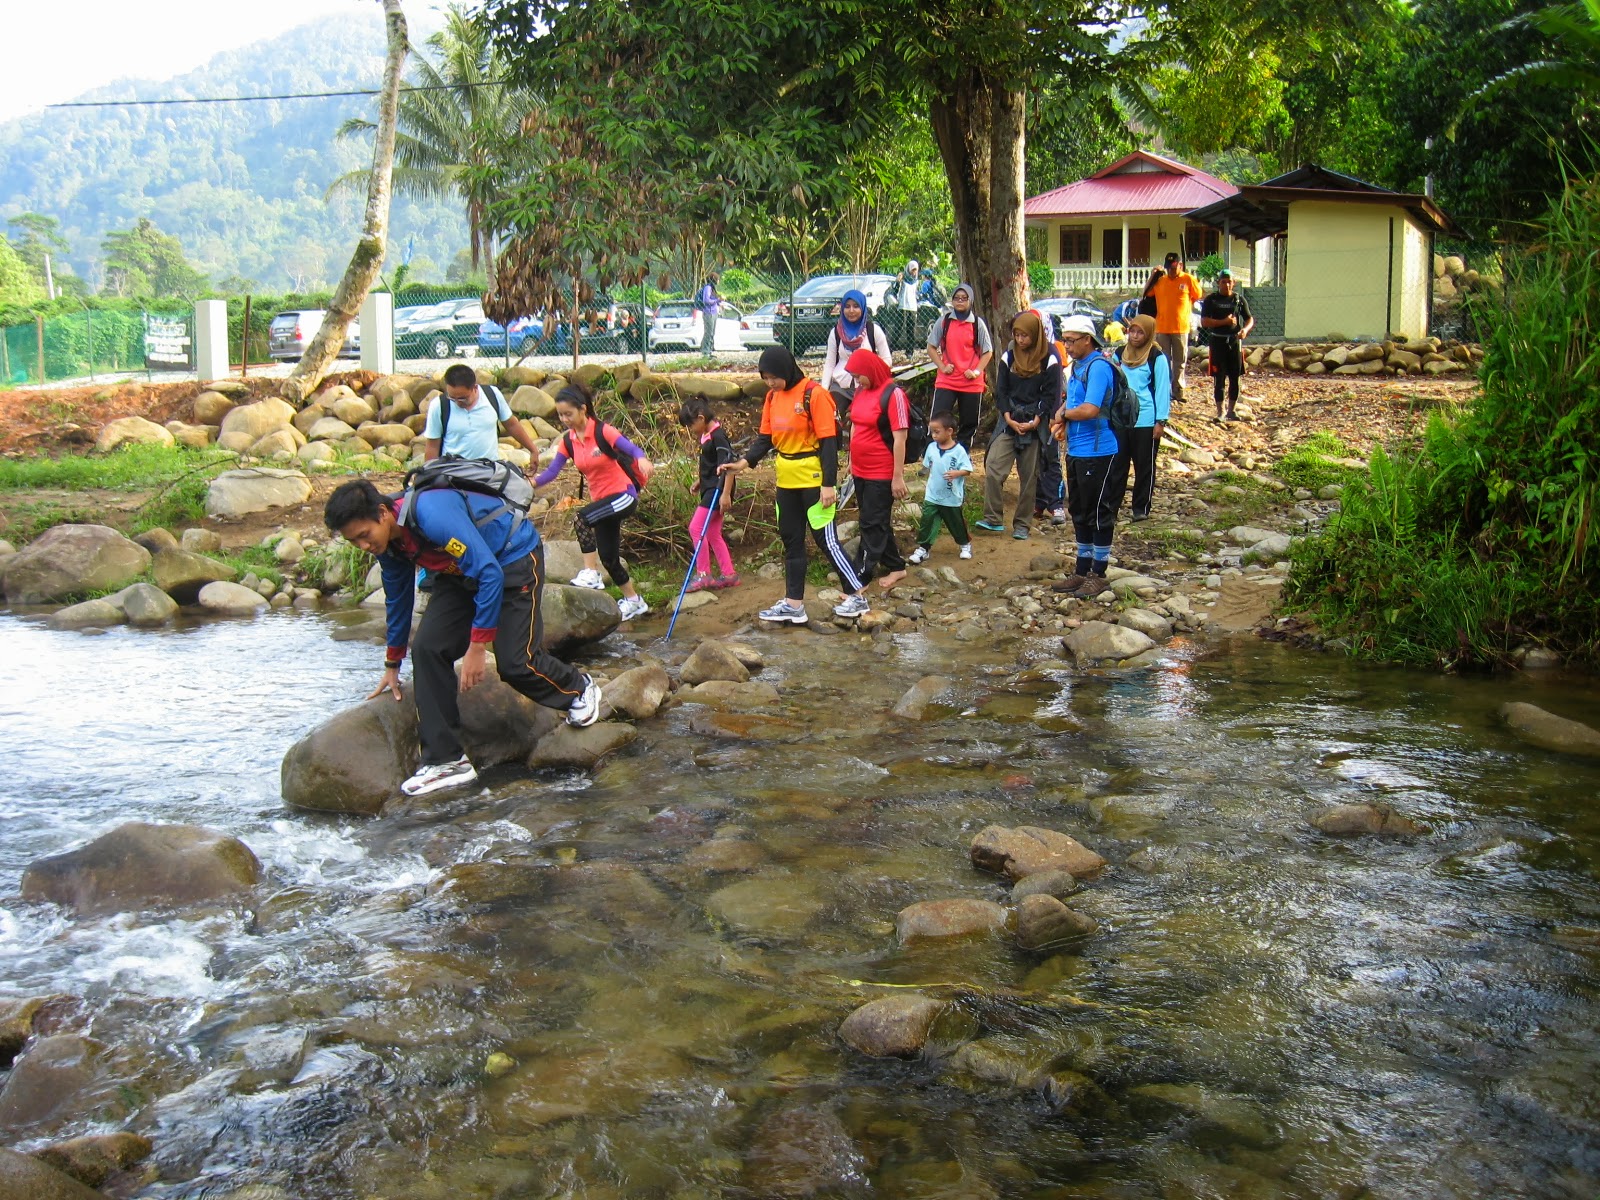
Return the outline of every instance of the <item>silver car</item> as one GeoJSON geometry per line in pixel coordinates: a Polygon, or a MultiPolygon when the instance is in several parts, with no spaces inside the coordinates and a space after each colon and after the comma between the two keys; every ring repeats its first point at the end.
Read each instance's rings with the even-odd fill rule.
{"type": "MultiPolygon", "coordinates": [[[[292,361],[300,359],[318,332],[325,316],[325,310],[287,310],[274,317],[269,327],[269,358],[280,361],[292,361]]],[[[358,321],[351,321],[339,354],[343,357],[358,357],[360,353],[360,327],[358,321]]]]}
{"type": "Polygon", "coordinates": [[[773,332],[773,327],[778,301],[773,301],[744,316],[740,328],[740,339],[744,347],[751,349],[762,348],[778,344],[773,332]]]}

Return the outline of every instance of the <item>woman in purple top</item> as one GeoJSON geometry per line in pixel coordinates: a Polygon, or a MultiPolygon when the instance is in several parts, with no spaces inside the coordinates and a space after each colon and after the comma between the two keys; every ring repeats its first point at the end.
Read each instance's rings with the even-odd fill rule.
{"type": "Polygon", "coordinates": [[[718,278],[714,273],[707,276],[704,284],[697,296],[696,306],[702,313],[704,329],[701,349],[705,358],[710,359],[713,355],[716,324],[722,301],[717,289],[718,278]]]}

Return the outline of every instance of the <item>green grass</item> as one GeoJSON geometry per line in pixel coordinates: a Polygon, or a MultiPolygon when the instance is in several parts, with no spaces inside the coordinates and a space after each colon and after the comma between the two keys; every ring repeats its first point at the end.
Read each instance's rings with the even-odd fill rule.
{"type": "Polygon", "coordinates": [[[1211,529],[1226,529],[1240,523],[1241,519],[1246,521],[1260,518],[1280,505],[1283,495],[1252,475],[1225,470],[1206,484],[1208,491],[1202,496],[1217,509],[1210,518],[1211,529]],[[1244,496],[1221,497],[1218,492],[1227,485],[1243,489],[1244,496]]]}
{"type": "Polygon", "coordinates": [[[68,455],[0,460],[0,491],[35,489],[89,490],[94,489],[135,490],[160,486],[188,473],[231,462],[233,457],[219,451],[148,445],[128,445],[106,455],[68,455]]]}
{"type": "Polygon", "coordinates": [[[1320,431],[1313,434],[1282,458],[1274,468],[1275,473],[1292,487],[1305,489],[1315,492],[1330,484],[1344,485],[1361,476],[1362,471],[1331,460],[1358,457],[1354,452],[1334,435],[1325,431],[1320,431]]]}

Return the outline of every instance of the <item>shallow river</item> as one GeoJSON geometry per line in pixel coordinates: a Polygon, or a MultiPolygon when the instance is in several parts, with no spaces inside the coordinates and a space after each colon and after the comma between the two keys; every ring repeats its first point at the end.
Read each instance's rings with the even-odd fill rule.
{"type": "Polygon", "coordinates": [[[693,705],[676,708],[591,778],[501,771],[432,814],[363,822],[290,813],[278,802],[278,764],[288,743],[377,681],[373,646],[331,641],[328,619],[276,613],[256,621],[87,637],[0,615],[0,820],[0,992],[82,996],[77,1027],[110,1047],[95,1106],[7,1137],[15,1145],[124,1126],[152,1136],[158,1173],[137,1196],[295,1198],[888,1196],[893,1197],[1594,1197],[1600,1182],[1600,766],[1525,748],[1493,723],[1494,706],[1513,695],[1597,723],[1600,688],[1400,673],[1255,643],[1177,650],[1169,666],[1123,676],[1026,669],[1053,652],[1044,642],[943,651],[914,636],[874,647],[851,637],[754,633],[788,718],[736,738],[695,735],[693,705]],[[131,818],[201,823],[241,836],[268,871],[258,912],[76,919],[16,900],[22,868],[131,818]],[[1044,825],[1070,832],[1112,861],[1072,902],[1102,925],[1078,954],[1027,955],[1003,941],[898,948],[894,913],[919,899],[1005,896],[1001,882],[970,867],[966,844],[989,823],[1044,825]],[[910,984],[957,1001],[917,1061],[862,1059],[838,1043],[837,1025],[855,1006],[910,984]],[[1327,804],[1365,799],[1387,802],[1429,829],[1411,841],[1333,841],[1306,822],[1327,804]],[[906,685],[935,670],[964,679],[960,706],[912,730],[882,716],[906,685]],[[1032,1085],[1028,1071],[1078,1080],[1071,1097],[1032,1085]]]}

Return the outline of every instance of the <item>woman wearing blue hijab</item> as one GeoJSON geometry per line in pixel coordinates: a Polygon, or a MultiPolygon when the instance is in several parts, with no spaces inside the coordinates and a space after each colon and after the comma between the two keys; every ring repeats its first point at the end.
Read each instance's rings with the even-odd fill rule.
{"type": "Polygon", "coordinates": [[[834,397],[839,425],[847,425],[850,402],[856,388],[855,378],[845,367],[854,351],[865,348],[874,353],[888,366],[892,366],[892,353],[886,332],[870,318],[865,294],[860,289],[851,289],[845,293],[841,301],[839,318],[828,339],[822,381],[834,397]]]}

